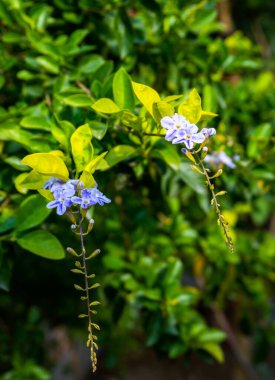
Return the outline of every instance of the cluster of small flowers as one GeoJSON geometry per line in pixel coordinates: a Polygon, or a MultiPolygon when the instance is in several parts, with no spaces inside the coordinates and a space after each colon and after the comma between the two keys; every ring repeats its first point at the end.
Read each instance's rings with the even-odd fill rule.
{"type": "MultiPolygon", "coordinates": [[[[233,161],[231,157],[230,157],[223,151],[218,152],[214,151],[212,154],[208,154],[204,159],[204,161],[211,164],[215,167],[217,167],[223,164],[232,169],[236,168],[236,164],[233,161]]],[[[239,157],[236,155],[234,156],[235,160],[238,160],[239,157]]]]}
{"type": "Polygon", "coordinates": [[[66,209],[74,205],[80,205],[81,209],[86,209],[93,205],[98,204],[102,206],[106,203],[110,203],[112,201],[106,197],[103,193],[99,191],[97,187],[85,189],[83,183],[78,180],[69,180],[66,182],[64,182],[58,178],[52,177],[46,183],[43,188],[51,191],[54,197],[54,200],[48,203],[46,207],[50,209],[55,208],[58,215],[63,215],[66,211],[66,209]]]}
{"type": "Polygon", "coordinates": [[[192,149],[196,143],[203,143],[205,139],[216,134],[215,128],[204,128],[198,133],[198,127],[194,124],[191,123],[183,116],[176,113],[172,117],[166,116],[161,119],[161,123],[162,127],[166,129],[166,133],[165,138],[167,141],[171,141],[173,144],[184,143],[188,149],[192,149]]]}

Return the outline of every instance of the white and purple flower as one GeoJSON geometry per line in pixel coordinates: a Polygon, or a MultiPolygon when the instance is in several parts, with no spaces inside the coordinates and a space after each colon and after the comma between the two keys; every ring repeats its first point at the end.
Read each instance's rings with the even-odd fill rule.
{"type": "Polygon", "coordinates": [[[77,180],[69,180],[65,183],[59,179],[53,177],[49,180],[48,180],[44,186],[44,189],[49,189],[52,193],[55,199],[47,204],[47,208],[51,209],[56,208],[57,215],[62,215],[66,212],[67,208],[71,207],[74,205],[80,205],[81,208],[86,209],[96,204],[102,205],[112,202],[103,193],[99,191],[97,187],[93,188],[83,189],[83,183],[77,180]]]}
{"type": "Polygon", "coordinates": [[[189,122],[186,120],[184,116],[178,115],[176,112],[172,117],[166,116],[165,117],[161,119],[161,126],[167,130],[165,138],[167,141],[171,141],[176,137],[179,130],[185,129],[188,125],[189,122]]]}
{"type": "Polygon", "coordinates": [[[208,136],[212,136],[216,134],[216,130],[213,128],[204,128],[198,133],[198,127],[194,124],[190,123],[184,116],[175,113],[172,117],[166,116],[162,118],[160,122],[162,127],[166,129],[165,139],[175,144],[184,143],[188,149],[192,149],[194,146],[194,144],[201,144],[208,136]]]}
{"type": "Polygon", "coordinates": [[[208,163],[212,164],[213,166],[217,167],[223,164],[232,169],[236,168],[236,166],[231,157],[230,157],[223,151],[218,152],[214,151],[212,154],[208,154],[204,159],[205,162],[208,163]]]}
{"type": "Polygon", "coordinates": [[[185,145],[188,149],[192,149],[196,143],[201,143],[205,140],[205,136],[204,134],[200,132],[198,134],[198,127],[194,124],[190,124],[184,129],[180,129],[177,134],[177,135],[172,141],[173,144],[184,143],[185,145]]]}

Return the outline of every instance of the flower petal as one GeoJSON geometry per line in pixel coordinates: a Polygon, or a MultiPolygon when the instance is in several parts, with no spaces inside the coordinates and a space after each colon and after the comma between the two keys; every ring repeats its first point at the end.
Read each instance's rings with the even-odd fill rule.
{"type": "Polygon", "coordinates": [[[161,119],[160,124],[161,122],[162,127],[168,130],[175,127],[175,124],[171,117],[165,116],[165,117],[161,119]]]}
{"type": "Polygon", "coordinates": [[[51,209],[57,207],[59,203],[59,201],[55,200],[50,202],[45,206],[49,209],[51,209]]]}
{"type": "Polygon", "coordinates": [[[192,139],[185,139],[183,142],[188,149],[192,149],[194,145],[192,141],[190,140],[192,139]]]}
{"type": "Polygon", "coordinates": [[[176,137],[177,131],[176,129],[171,129],[167,131],[165,138],[167,141],[172,141],[173,138],[176,137]]]}
{"type": "Polygon", "coordinates": [[[66,207],[64,203],[62,202],[63,203],[59,203],[57,207],[57,215],[63,215],[66,211],[66,207]]]}
{"type": "Polygon", "coordinates": [[[198,143],[202,143],[205,139],[205,135],[202,133],[196,133],[198,134],[193,134],[191,138],[193,142],[198,143]]]}
{"type": "Polygon", "coordinates": [[[194,134],[197,133],[198,129],[198,127],[194,124],[190,124],[188,128],[188,130],[190,134],[194,134]]]}
{"type": "Polygon", "coordinates": [[[72,202],[76,204],[81,204],[82,202],[82,198],[75,196],[74,195],[71,199],[72,202]]]}

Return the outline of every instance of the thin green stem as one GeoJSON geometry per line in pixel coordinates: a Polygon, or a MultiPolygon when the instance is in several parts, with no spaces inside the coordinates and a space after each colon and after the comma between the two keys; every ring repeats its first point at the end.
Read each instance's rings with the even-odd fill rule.
{"type": "Polygon", "coordinates": [[[81,244],[81,249],[83,268],[85,280],[85,289],[87,306],[88,324],[88,331],[89,333],[88,340],[87,344],[90,345],[90,350],[93,372],[95,372],[96,371],[97,359],[96,353],[94,348],[94,344],[92,326],[90,307],[89,286],[88,280],[88,276],[86,260],[86,251],[84,243],[83,231],[82,220],[81,210],[79,206],[78,212],[79,224],[79,232],[81,244]]]}
{"type": "Polygon", "coordinates": [[[217,197],[214,191],[214,186],[211,182],[210,178],[201,158],[199,157],[198,153],[194,152],[195,157],[196,156],[197,160],[203,171],[203,173],[206,178],[207,184],[210,190],[214,204],[216,212],[218,216],[218,224],[222,226],[223,232],[225,236],[226,242],[229,248],[232,253],[234,252],[234,248],[231,236],[229,234],[229,229],[228,224],[225,220],[221,212],[219,203],[218,202],[217,197]]]}

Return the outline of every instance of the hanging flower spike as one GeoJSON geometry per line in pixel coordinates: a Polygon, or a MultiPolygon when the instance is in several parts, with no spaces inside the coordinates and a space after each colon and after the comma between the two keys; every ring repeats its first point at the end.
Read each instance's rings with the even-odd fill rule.
{"type": "MultiPolygon", "coordinates": [[[[182,116],[175,113],[172,117],[165,116],[160,122],[162,127],[167,130],[165,137],[166,140],[176,144],[182,143],[187,147],[180,150],[196,165],[192,165],[192,170],[205,176],[207,185],[212,195],[211,204],[215,205],[216,212],[218,216],[217,222],[222,227],[225,237],[226,242],[231,252],[234,250],[232,239],[229,233],[229,229],[228,224],[221,213],[220,209],[220,205],[217,199],[217,197],[225,194],[227,192],[221,191],[215,194],[214,186],[210,180],[222,174],[222,170],[219,171],[211,177],[208,174],[209,170],[204,167],[203,160],[210,163],[213,157],[207,155],[208,149],[205,145],[209,137],[216,134],[216,128],[204,128],[198,133],[199,128],[194,124],[191,123],[182,116]],[[196,152],[192,150],[195,144],[202,144],[196,152]],[[201,169],[198,168],[200,165],[201,169]]],[[[214,162],[222,162],[231,167],[235,166],[231,159],[223,151],[221,155],[222,156],[214,157],[214,162]]]]}
{"type": "Polygon", "coordinates": [[[90,349],[90,356],[94,373],[97,368],[97,354],[98,346],[96,342],[97,337],[93,331],[101,329],[92,319],[92,315],[98,313],[93,309],[101,303],[97,301],[90,302],[90,290],[99,287],[99,283],[90,284],[90,282],[95,276],[95,274],[88,275],[87,268],[87,260],[92,259],[100,253],[98,249],[87,256],[84,244],[84,235],[86,235],[92,230],[94,223],[93,219],[89,219],[86,232],[82,229],[85,222],[85,217],[80,209],[86,210],[96,204],[103,205],[111,202],[97,187],[85,189],[83,183],[77,180],[69,180],[65,183],[59,179],[51,177],[44,186],[44,189],[49,189],[52,193],[55,199],[47,204],[47,208],[57,208],[57,215],[62,215],[69,209],[68,215],[74,221],[70,228],[74,233],[80,236],[81,246],[81,250],[79,254],[73,248],[67,248],[67,251],[72,255],[82,259],[82,263],[75,261],[75,268],[70,271],[76,274],[84,275],[84,287],[74,283],[75,289],[85,294],[79,298],[86,303],[87,310],[85,314],[80,314],[79,318],[88,318],[88,334],[87,345],[90,349]],[[72,216],[73,212],[78,214],[78,222],[72,216]]]}

